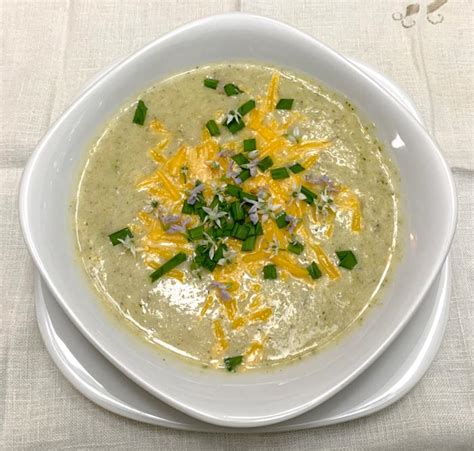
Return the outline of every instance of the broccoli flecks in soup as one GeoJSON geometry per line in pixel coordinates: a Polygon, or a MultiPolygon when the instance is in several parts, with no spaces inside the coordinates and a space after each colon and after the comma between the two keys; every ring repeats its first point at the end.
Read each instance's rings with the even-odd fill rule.
{"type": "Polygon", "coordinates": [[[241,63],[204,66],[159,82],[120,110],[103,129],[89,151],[77,191],[75,222],[79,252],[86,272],[105,304],[112,307],[118,317],[146,340],[203,365],[231,371],[286,363],[323,347],[348,331],[381,296],[380,290],[391,277],[400,255],[399,178],[396,168],[375,137],[373,127],[362,122],[352,104],[314,81],[286,70],[261,65],[241,63]]]}

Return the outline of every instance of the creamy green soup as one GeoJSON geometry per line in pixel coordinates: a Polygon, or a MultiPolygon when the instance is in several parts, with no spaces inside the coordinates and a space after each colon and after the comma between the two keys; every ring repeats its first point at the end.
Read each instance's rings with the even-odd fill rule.
{"type": "Polygon", "coordinates": [[[286,363],[328,345],[351,327],[381,297],[381,289],[390,279],[400,255],[399,173],[373,132],[373,126],[362,121],[352,104],[315,81],[292,72],[258,64],[231,63],[203,66],[158,82],[129,103],[107,122],[88,151],[74,203],[78,251],[86,272],[103,303],[113,309],[119,318],[147,341],[206,366],[221,367],[230,371],[286,363]]]}

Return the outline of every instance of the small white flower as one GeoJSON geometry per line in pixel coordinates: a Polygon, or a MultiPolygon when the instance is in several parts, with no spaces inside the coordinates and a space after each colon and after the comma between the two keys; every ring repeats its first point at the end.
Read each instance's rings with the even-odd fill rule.
{"type": "Polygon", "coordinates": [[[232,110],[227,114],[226,119],[226,125],[228,125],[233,121],[240,122],[242,117],[240,113],[237,111],[232,110]]]}
{"type": "Polygon", "coordinates": [[[191,205],[194,205],[196,202],[200,193],[204,190],[204,184],[200,183],[200,184],[194,187],[190,192],[190,194],[187,200],[187,203],[191,205]]]}
{"type": "Polygon", "coordinates": [[[201,241],[201,245],[202,244],[209,246],[209,256],[212,260],[213,259],[218,247],[217,243],[205,232],[204,231],[204,235],[206,239],[201,241]]]}
{"type": "Polygon", "coordinates": [[[294,144],[299,143],[301,139],[301,135],[300,130],[298,127],[294,127],[287,135],[287,139],[294,144]]]}
{"type": "Polygon", "coordinates": [[[279,242],[275,236],[274,236],[272,240],[269,244],[269,250],[273,253],[271,254],[275,255],[279,252],[280,248],[279,242]]]}
{"type": "Polygon", "coordinates": [[[236,257],[237,253],[234,251],[230,249],[228,249],[223,251],[223,257],[216,263],[221,266],[231,262],[236,257]]]}
{"type": "Polygon", "coordinates": [[[126,239],[118,239],[118,240],[126,250],[130,251],[133,255],[135,258],[136,254],[136,249],[132,238],[128,235],[124,238],[126,239]]]}
{"type": "Polygon", "coordinates": [[[255,159],[247,163],[241,165],[242,168],[249,169],[250,173],[250,174],[254,178],[257,173],[257,167],[260,161],[255,159]]]}
{"type": "Polygon", "coordinates": [[[247,153],[247,154],[249,158],[253,160],[254,159],[258,156],[258,150],[254,150],[247,153]]]}
{"type": "Polygon", "coordinates": [[[231,299],[231,296],[226,285],[220,282],[214,281],[213,282],[212,281],[208,287],[209,292],[213,288],[218,291],[219,295],[222,300],[227,301],[231,299]]]}
{"type": "Polygon", "coordinates": [[[300,221],[300,219],[295,217],[296,216],[288,215],[285,218],[288,223],[289,223],[288,230],[291,235],[294,231],[297,225],[300,221]]]}
{"type": "Polygon", "coordinates": [[[211,187],[213,194],[217,196],[217,197],[220,202],[224,202],[225,198],[224,197],[224,186],[221,186],[215,183],[216,182],[211,182],[211,187]]]}
{"type": "Polygon", "coordinates": [[[227,217],[228,213],[224,211],[219,211],[219,207],[217,204],[213,209],[208,207],[203,207],[203,211],[208,215],[205,219],[204,222],[210,221],[215,223],[219,228],[221,227],[220,218],[227,217]]]}
{"type": "Polygon", "coordinates": [[[291,206],[292,202],[296,199],[301,200],[306,200],[306,196],[301,192],[301,186],[295,182],[293,182],[292,185],[292,198],[289,203],[291,206]]]}
{"type": "Polygon", "coordinates": [[[187,227],[186,227],[189,223],[191,220],[191,218],[187,217],[184,218],[183,217],[179,223],[172,224],[166,231],[166,233],[186,233],[187,227]]]}

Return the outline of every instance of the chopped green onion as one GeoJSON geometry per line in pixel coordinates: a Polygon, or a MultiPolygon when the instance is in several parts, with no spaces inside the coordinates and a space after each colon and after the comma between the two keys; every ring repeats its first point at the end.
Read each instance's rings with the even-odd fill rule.
{"type": "Polygon", "coordinates": [[[256,234],[256,230],[255,226],[251,223],[249,223],[247,224],[249,228],[249,232],[248,236],[255,236],[256,234]]]}
{"type": "MultiPolygon", "coordinates": [[[[198,245],[195,250],[195,254],[192,265],[192,269],[199,267],[203,267],[207,269],[212,272],[216,268],[217,264],[217,259],[216,261],[209,258],[209,248],[205,245],[198,245]]],[[[220,253],[219,249],[216,251],[216,255],[219,251],[220,253]]]]}
{"type": "Polygon", "coordinates": [[[146,107],[145,103],[141,100],[139,100],[135,111],[133,119],[133,123],[140,125],[143,125],[144,123],[148,108],[146,107]]]}
{"type": "Polygon", "coordinates": [[[288,178],[290,175],[288,171],[285,167],[280,167],[282,168],[276,168],[271,170],[271,173],[272,179],[277,180],[288,178]]]}
{"type": "Polygon", "coordinates": [[[239,131],[245,127],[245,124],[243,120],[238,118],[237,119],[233,119],[230,123],[226,124],[228,123],[225,124],[229,131],[233,134],[237,133],[239,131]]]}
{"type": "Polygon", "coordinates": [[[204,235],[204,228],[203,224],[198,226],[190,229],[189,228],[187,232],[189,239],[193,241],[202,239],[204,235]]]}
{"type": "Polygon", "coordinates": [[[232,185],[228,184],[225,189],[225,191],[228,195],[236,197],[240,197],[240,193],[242,192],[242,188],[238,187],[240,186],[232,185]]]}
{"type": "Polygon", "coordinates": [[[269,156],[265,156],[257,165],[257,167],[263,172],[270,168],[273,164],[273,161],[271,157],[269,156]]]}
{"type": "Polygon", "coordinates": [[[207,257],[204,261],[202,265],[204,267],[210,271],[211,272],[216,268],[217,264],[217,262],[207,257]]]}
{"type": "Polygon", "coordinates": [[[206,126],[211,136],[218,136],[220,135],[220,131],[218,126],[216,122],[213,120],[209,120],[206,124],[206,126]]]}
{"type": "Polygon", "coordinates": [[[223,236],[227,237],[232,236],[232,232],[234,225],[232,222],[227,222],[222,228],[222,236],[223,236]]]}
{"type": "Polygon", "coordinates": [[[250,179],[251,174],[249,169],[243,169],[238,175],[238,177],[241,181],[242,183],[248,179],[249,177],[250,179]]]}
{"type": "Polygon", "coordinates": [[[309,204],[313,204],[315,199],[317,198],[317,194],[312,191],[306,187],[304,186],[302,186],[300,190],[300,192],[304,195],[306,199],[304,200],[309,204]]]}
{"type": "Polygon", "coordinates": [[[301,164],[297,163],[289,167],[290,171],[291,171],[296,174],[304,171],[305,169],[301,164]]]}
{"type": "Polygon", "coordinates": [[[263,267],[263,275],[264,279],[270,280],[274,280],[277,279],[277,271],[276,266],[272,264],[268,264],[263,267]]]}
{"type": "Polygon", "coordinates": [[[182,210],[181,210],[183,214],[194,214],[194,206],[188,203],[186,199],[183,204],[182,210]]]}
{"type": "Polygon", "coordinates": [[[238,108],[238,112],[243,116],[245,115],[255,108],[256,104],[254,99],[248,101],[243,104],[238,108]]]}
{"type": "Polygon", "coordinates": [[[312,279],[316,279],[320,278],[322,274],[319,268],[315,262],[313,261],[308,267],[307,265],[307,270],[312,279]]]}
{"type": "Polygon", "coordinates": [[[224,90],[228,97],[229,96],[234,96],[244,92],[241,90],[235,85],[231,83],[224,85],[224,90]]]}
{"type": "Polygon", "coordinates": [[[181,252],[170,259],[156,270],[150,275],[152,282],[156,281],[158,279],[185,261],[186,261],[187,257],[185,253],[181,252]]]}
{"type": "Polygon", "coordinates": [[[249,252],[254,250],[255,249],[256,241],[256,236],[249,236],[243,241],[241,249],[244,252],[249,252]]]}
{"type": "Polygon", "coordinates": [[[203,222],[208,215],[207,214],[200,205],[195,204],[195,211],[198,215],[200,218],[203,222]]]}
{"type": "Polygon", "coordinates": [[[293,253],[299,255],[303,252],[304,248],[304,245],[301,243],[297,241],[294,241],[289,243],[287,249],[288,251],[293,253]]]}
{"type": "Polygon", "coordinates": [[[251,138],[249,139],[245,139],[243,142],[243,149],[245,152],[249,152],[255,150],[256,150],[256,140],[255,138],[251,138]]]}
{"type": "Polygon", "coordinates": [[[249,227],[246,225],[234,224],[235,233],[233,229],[233,237],[243,241],[247,238],[249,231],[249,227]]]}
{"type": "Polygon", "coordinates": [[[219,81],[215,79],[210,78],[206,78],[205,80],[204,78],[204,86],[208,88],[216,90],[215,89],[217,88],[219,81]]]}
{"type": "Polygon", "coordinates": [[[133,239],[133,235],[131,231],[128,227],[126,227],[113,233],[109,235],[109,238],[113,245],[114,246],[121,244],[121,240],[125,240],[127,236],[133,239]]]}
{"type": "Polygon", "coordinates": [[[239,221],[244,219],[245,215],[242,207],[240,201],[235,201],[231,203],[230,208],[230,213],[234,221],[239,221]]]}
{"type": "Polygon", "coordinates": [[[224,244],[220,244],[217,249],[214,255],[213,259],[216,263],[217,262],[224,256],[224,251],[227,250],[227,246],[224,244]]]}
{"type": "Polygon", "coordinates": [[[227,371],[231,372],[235,372],[236,367],[243,363],[243,356],[239,355],[240,356],[236,356],[224,358],[224,364],[227,371]]]}
{"type": "Polygon", "coordinates": [[[257,201],[258,199],[259,198],[255,195],[244,191],[241,191],[240,196],[241,199],[247,199],[257,201]]]}
{"type": "Polygon", "coordinates": [[[277,109],[284,110],[291,110],[293,105],[294,99],[283,98],[279,100],[275,108],[277,109]]]}
{"type": "Polygon", "coordinates": [[[212,209],[213,209],[217,206],[219,205],[219,199],[217,195],[215,195],[209,207],[212,209]]]}
{"type": "Polygon", "coordinates": [[[336,254],[339,260],[338,266],[351,270],[357,265],[357,260],[354,254],[351,250],[346,250],[342,251],[336,251],[336,254]]]}
{"type": "Polygon", "coordinates": [[[208,229],[208,235],[212,237],[210,238],[216,239],[220,238],[222,236],[222,232],[220,228],[219,227],[215,227],[215,228],[208,229]]]}
{"type": "Polygon", "coordinates": [[[248,225],[250,229],[249,236],[258,236],[263,235],[263,230],[262,226],[260,222],[258,222],[254,225],[255,224],[246,224],[248,225]]]}
{"type": "Polygon", "coordinates": [[[276,225],[277,223],[278,228],[283,228],[287,226],[288,226],[289,222],[286,218],[287,215],[286,212],[281,212],[275,219],[276,225]]]}
{"type": "Polygon", "coordinates": [[[231,157],[234,162],[240,166],[244,164],[245,164],[249,163],[249,159],[242,153],[241,153],[234,155],[231,157]]]}

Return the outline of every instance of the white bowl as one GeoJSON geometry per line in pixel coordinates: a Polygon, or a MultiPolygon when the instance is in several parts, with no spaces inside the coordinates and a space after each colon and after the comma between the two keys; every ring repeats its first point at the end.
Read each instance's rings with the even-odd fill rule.
{"type": "Polygon", "coordinates": [[[38,268],[62,307],[80,330],[103,355],[142,387],[174,407],[202,420],[225,426],[246,427],[266,425],[296,416],[323,402],[350,382],[378,357],[402,329],[417,308],[442,265],[450,246],[456,224],[456,197],[451,173],[437,146],[417,120],[390,94],[346,59],[311,37],[282,23],[256,16],[236,13],[203,19],[184,26],[156,40],[106,73],[76,100],[42,139],[25,168],[20,193],[20,215],[25,239],[38,268]],[[363,325],[348,335],[339,344],[300,361],[268,372],[256,371],[235,374],[200,369],[177,359],[163,359],[157,350],[142,343],[112,320],[92,291],[76,256],[69,206],[78,170],[87,146],[104,120],[114,114],[125,101],[158,80],[176,72],[209,62],[231,59],[259,60],[305,72],[346,96],[357,105],[367,119],[375,122],[379,137],[392,152],[400,170],[406,210],[407,234],[405,256],[381,306],[370,313],[363,325]]]}

